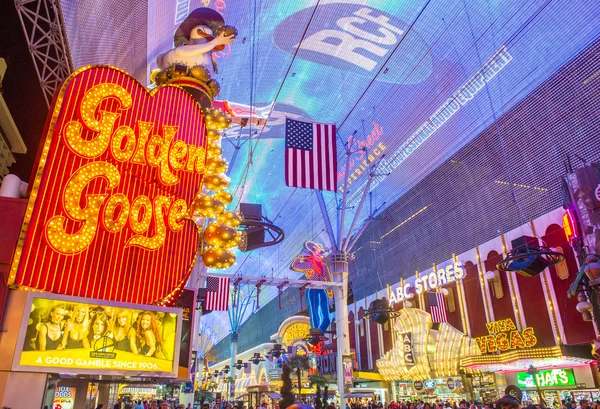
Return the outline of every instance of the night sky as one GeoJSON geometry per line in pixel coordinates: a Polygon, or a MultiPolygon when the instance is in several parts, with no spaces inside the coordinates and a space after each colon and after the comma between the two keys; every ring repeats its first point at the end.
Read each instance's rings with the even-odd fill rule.
{"type": "Polygon", "coordinates": [[[28,148],[28,153],[24,155],[14,153],[17,162],[10,167],[10,172],[17,175],[23,180],[28,181],[37,149],[43,130],[44,124],[48,110],[38,80],[32,58],[29,53],[25,37],[13,1],[0,1],[0,56],[6,60],[8,67],[2,82],[2,92],[14,120],[28,148]]]}

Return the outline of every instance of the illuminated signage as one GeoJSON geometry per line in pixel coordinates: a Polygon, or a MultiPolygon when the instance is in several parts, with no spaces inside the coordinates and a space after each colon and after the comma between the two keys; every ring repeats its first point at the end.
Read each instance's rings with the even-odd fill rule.
{"type": "Polygon", "coordinates": [[[197,103],[183,90],[170,86],[158,88],[150,93],[126,73],[110,67],[92,67],[77,71],[66,80],[51,111],[47,134],[39,155],[39,163],[34,178],[23,230],[11,272],[11,281],[22,286],[63,294],[148,304],[162,300],[176,289],[183,288],[197,249],[197,227],[188,217],[190,207],[200,187],[205,166],[206,142],[204,118],[197,103]]]}
{"type": "Polygon", "coordinates": [[[56,389],[52,406],[55,409],[73,409],[75,400],[76,391],[76,387],[68,387],[60,386],[56,388],[56,389]]]}
{"type": "Polygon", "coordinates": [[[563,227],[567,241],[569,241],[574,238],[578,237],[577,224],[576,220],[577,220],[575,212],[570,208],[566,210],[563,216],[563,227]]]}
{"type": "Polygon", "coordinates": [[[192,331],[193,326],[196,297],[196,292],[197,291],[185,288],[180,294],[173,307],[181,309],[182,314],[181,337],[179,352],[178,373],[178,378],[193,378],[195,369],[195,358],[193,357],[194,351],[191,351],[192,331]]]}
{"type": "Polygon", "coordinates": [[[499,351],[503,352],[508,350],[534,347],[537,343],[537,339],[533,328],[528,327],[519,332],[511,318],[502,320],[486,323],[486,325],[489,335],[477,337],[475,340],[482,353],[495,353],[499,351]]]}
{"type": "Polygon", "coordinates": [[[516,372],[517,386],[521,388],[533,388],[537,386],[542,387],[576,386],[574,374],[572,369],[567,368],[563,369],[539,370],[537,374],[531,374],[527,372],[516,372]]]}
{"type": "MultiPolygon", "coordinates": [[[[373,163],[383,154],[386,149],[386,145],[382,142],[378,142],[383,134],[383,130],[377,122],[373,121],[373,127],[369,135],[359,139],[354,134],[349,137],[346,143],[356,154],[349,157],[349,162],[348,167],[349,171],[348,180],[348,187],[369,169],[369,164],[373,163]]],[[[343,193],[344,185],[343,181],[346,173],[346,166],[344,165],[337,171],[338,190],[343,193]]]]}
{"type": "Polygon", "coordinates": [[[413,384],[413,388],[417,391],[421,391],[424,387],[424,385],[422,381],[414,381],[413,384]]]}
{"type": "Polygon", "coordinates": [[[296,342],[305,338],[309,337],[310,328],[310,324],[303,322],[299,322],[291,325],[286,329],[282,337],[282,344],[286,346],[292,346],[296,342]]]}
{"type": "Polygon", "coordinates": [[[404,285],[397,287],[395,292],[393,291],[390,292],[390,303],[400,302],[413,297],[415,295],[411,291],[412,288],[418,294],[429,291],[464,278],[465,274],[461,261],[456,261],[429,273],[416,278],[414,284],[410,283],[404,283],[404,285]]]}
{"type": "Polygon", "coordinates": [[[432,380],[427,380],[423,382],[424,386],[428,389],[434,389],[435,387],[435,382],[432,380]]]}
{"type": "Polygon", "coordinates": [[[406,333],[400,334],[402,340],[403,354],[405,366],[408,368],[411,368],[415,366],[414,353],[412,342],[412,332],[408,332],[406,333]]]}
{"type": "Polygon", "coordinates": [[[179,342],[181,323],[181,310],[170,308],[146,306],[142,309],[137,305],[47,294],[40,296],[30,293],[25,311],[31,312],[24,315],[18,342],[22,349],[15,354],[13,369],[34,372],[53,372],[83,374],[103,374],[133,376],[144,375],[175,377],[179,354],[179,342]]]}

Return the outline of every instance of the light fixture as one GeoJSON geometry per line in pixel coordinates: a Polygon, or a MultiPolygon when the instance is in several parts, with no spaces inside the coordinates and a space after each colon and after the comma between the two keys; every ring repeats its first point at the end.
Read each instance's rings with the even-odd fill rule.
{"type": "Polygon", "coordinates": [[[309,336],[305,338],[303,338],[309,345],[313,346],[313,347],[318,345],[319,343],[323,342],[328,339],[325,337],[323,332],[318,328],[310,328],[309,331],[309,336]]]}
{"type": "Polygon", "coordinates": [[[372,303],[369,309],[366,310],[364,316],[366,318],[374,321],[381,325],[383,325],[389,321],[392,318],[399,316],[400,312],[395,310],[389,305],[389,301],[386,299],[375,299],[372,303]]]}
{"type": "Polygon", "coordinates": [[[262,357],[261,357],[260,353],[254,353],[253,357],[248,361],[251,362],[255,365],[257,365],[261,362],[266,360],[262,357]]]}
{"type": "Polygon", "coordinates": [[[576,310],[582,314],[584,321],[592,321],[592,312],[593,306],[588,300],[586,293],[582,291],[578,293],[578,300],[579,302],[576,306],[576,310]]]}
{"type": "Polygon", "coordinates": [[[540,274],[543,270],[564,260],[564,254],[556,252],[544,246],[540,246],[537,238],[528,236],[522,236],[511,241],[512,249],[508,254],[506,258],[497,264],[497,268],[502,271],[514,271],[526,277],[532,277],[540,274]]]}
{"type": "Polygon", "coordinates": [[[240,215],[242,220],[239,229],[241,232],[241,238],[238,247],[241,251],[246,252],[260,248],[274,245],[280,243],[285,237],[284,231],[279,227],[274,225],[267,217],[262,215],[262,204],[240,203],[240,215]],[[267,237],[267,233],[270,237],[270,241],[267,237]]]}
{"type": "Polygon", "coordinates": [[[274,344],[274,345],[273,349],[269,352],[269,355],[275,358],[277,358],[281,357],[281,356],[284,351],[282,344],[274,344]]]}

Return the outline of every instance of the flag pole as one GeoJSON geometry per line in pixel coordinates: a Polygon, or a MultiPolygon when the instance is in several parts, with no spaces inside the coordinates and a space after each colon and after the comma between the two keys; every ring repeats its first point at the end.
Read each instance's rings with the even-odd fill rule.
{"type": "Polygon", "coordinates": [[[363,192],[357,209],[343,246],[342,249],[343,251],[347,251],[351,237],[351,234],[360,216],[361,211],[367,196],[369,194],[370,186],[374,178],[379,175],[374,173],[380,162],[383,158],[383,154],[379,159],[376,164],[370,167],[369,178],[363,192]]]}
{"type": "Polygon", "coordinates": [[[337,251],[342,251],[342,242],[343,238],[344,222],[345,214],[348,192],[348,182],[349,178],[350,162],[351,153],[349,146],[346,144],[344,147],[346,151],[346,162],[345,175],[343,197],[342,202],[341,215],[341,219],[339,224],[338,235],[338,241],[336,247],[337,251]]]}
{"type": "Polygon", "coordinates": [[[321,212],[323,218],[325,223],[325,228],[331,243],[332,248],[336,248],[335,234],[334,233],[328,211],[327,210],[323,195],[321,190],[317,190],[315,191],[317,199],[321,212]]]}
{"type": "Polygon", "coordinates": [[[366,219],[360,228],[355,236],[354,236],[352,241],[345,251],[350,252],[352,252],[351,251],[355,245],[358,240],[362,235],[366,229],[368,225],[373,218],[371,215],[370,217],[366,219]]]}

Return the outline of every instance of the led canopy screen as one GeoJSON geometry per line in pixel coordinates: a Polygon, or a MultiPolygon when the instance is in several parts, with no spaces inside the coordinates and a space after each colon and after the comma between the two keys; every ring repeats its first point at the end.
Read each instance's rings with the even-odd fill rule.
{"type": "Polygon", "coordinates": [[[181,322],[181,310],[146,306],[142,308],[136,305],[54,295],[41,296],[30,294],[25,309],[31,313],[24,315],[19,340],[21,351],[15,355],[15,369],[30,371],[87,374],[142,375],[157,375],[174,377],[179,355],[179,337],[181,322]]]}

